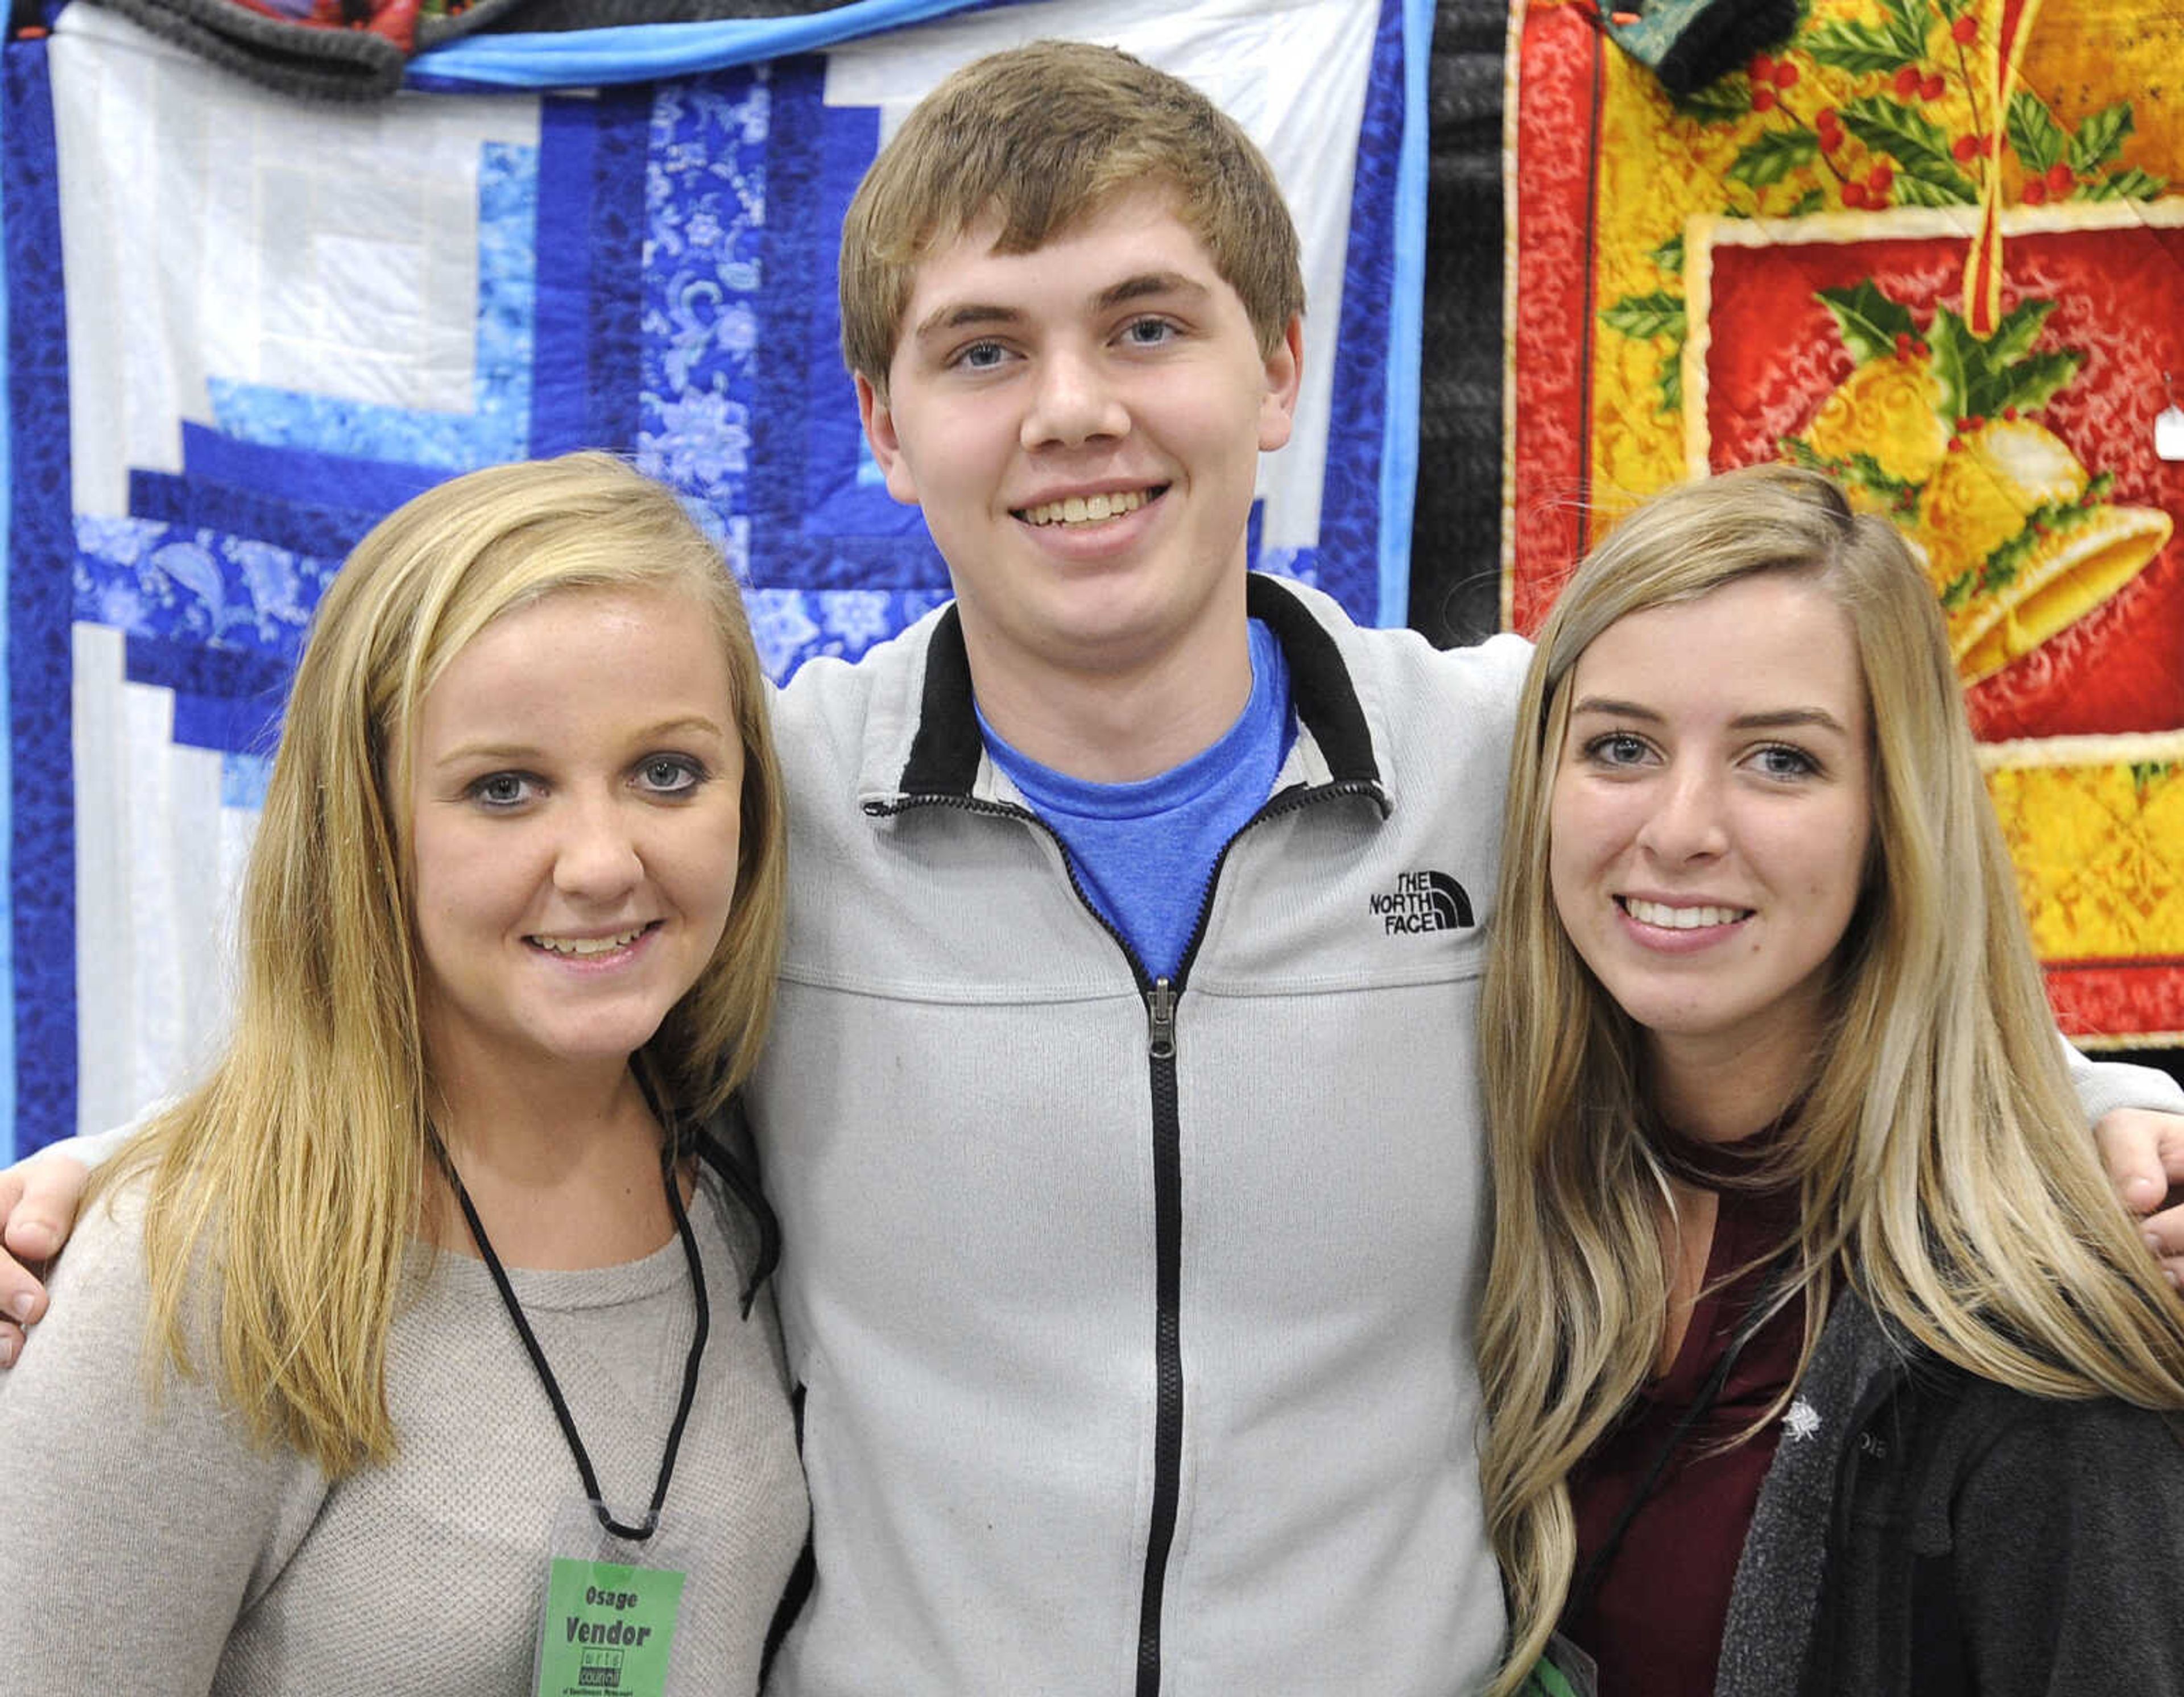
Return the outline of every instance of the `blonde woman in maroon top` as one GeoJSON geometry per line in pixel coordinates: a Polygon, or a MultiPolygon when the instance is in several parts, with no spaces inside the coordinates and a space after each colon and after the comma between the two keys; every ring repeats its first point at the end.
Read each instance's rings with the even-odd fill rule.
{"type": "Polygon", "coordinates": [[[1497,1176],[1496,1247],[1478,1334],[1490,1415],[1483,1477],[1514,1620],[1500,1693],[1522,1685],[1558,1623],[1603,1692],[2006,1690],[2180,1688],[2184,1657],[2170,1608],[2118,1633],[2070,1610],[2144,1583],[2145,1539],[2184,1534],[2184,1454],[2151,1411],[2184,1409],[2184,1345],[2172,1294],[2109,1194],[2074,1100],[2019,911],[2015,880],[1984,793],[1938,608],[1898,535],[1816,475],[1766,466],[1673,489],[1638,508],[1578,570],[1541,634],[1517,722],[1496,940],[1482,1014],[1497,1176]]]}

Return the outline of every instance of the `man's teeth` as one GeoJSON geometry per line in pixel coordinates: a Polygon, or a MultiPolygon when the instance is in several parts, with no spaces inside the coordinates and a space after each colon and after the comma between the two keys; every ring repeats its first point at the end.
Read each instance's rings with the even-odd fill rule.
{"type": "Polygon", "coordinates": [[[1147,498],[1141,490],[1080,497],[1073,496],[1023,509],[1024,520],[1035,526],[1097,522],[1130,513],[1144,505],[1147,498]]]}
{"type": "Polygon", "coordinates": [[[1674,907],[1635,899],[1624,899],[1624,906],[1631,917],[1642,923],[1669,929],[1693,929],[1730,924],[1744,918],[1750,910],[1716,906],[1674,907]]]}
{"type": "Polygon", "coordinates": [[[605,953],[630,945],[644,933],[645,927],[640,926],[621,933],[607,937],[587,938],[567,938],[534,935],[530,940],[545,949],[566,956],[589,956],[605,953]]]}

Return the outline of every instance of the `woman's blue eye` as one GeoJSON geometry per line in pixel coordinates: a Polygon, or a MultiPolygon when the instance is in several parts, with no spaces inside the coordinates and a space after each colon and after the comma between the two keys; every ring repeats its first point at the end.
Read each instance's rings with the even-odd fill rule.
{"type": "Polygon", "coordinates": [[[1782,745],[1770,745],[1758,751],[1758,758],[1763,769],[1769,776],[1789,777],[1806,776],[1818,770],[1816,762],[1802,750],[1782,745]]]}
{"type": "Polygon", "coordinates": [[[495,772],[478,778],[469,786],[469,794],[489,808],[503,809],[512,808],[529,799],[531,782],[522,774],[512,772],[495,772]]]}
{"type": "Polygon", "coordinates": [[[659,794],[681,794],[694,789],[705,779],[705,771],[694,761],[681,756],[658,756],[643,762],[639,769],[639,778],[646,788],[659,794]]]}
{"type": "Polygon", "coordinates": [[[1634,764],[1644,758],[1646,751],[1643,739],[1627,732],[1610,732],[1595,739],[1585,750],[1590,756],[1606,764],[1617,765],[1634,764]]]}

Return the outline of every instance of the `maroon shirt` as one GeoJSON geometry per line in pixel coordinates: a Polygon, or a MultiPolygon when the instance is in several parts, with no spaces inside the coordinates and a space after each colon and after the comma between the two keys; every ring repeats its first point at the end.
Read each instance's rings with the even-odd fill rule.
{"type": "MultiPolygon", "coordinates": [[[[1797,1299],[1769,1319],[1740,1353],[1711,1409],[1694,1422],[1630,1524],[1583,1610],[1564,1621],[1566,1633],[1597,1660],[1602,1697],[1691,1697],[1713,1691],[1736,1566],[1779,1438],[1780,1420],[1726,1453],[1701,1454],[1744,1429],[1791,1383],[1802,1342],[1803,1303],[1797,1299]]],[[[1583,1575],[1685,1414],[1700,1398],[1766,1278],[1763,1269],[1700,1298],[1670,1370],[1646,1384],[1621,1423],[1578,1465],[1569,1478],[1578,1542],[1577,1573],[1583,1575]]],[[[1780,1249],[1795,1216],[1795,1194],[1722,1188],[1704,1284],[1780,1249]]]]}

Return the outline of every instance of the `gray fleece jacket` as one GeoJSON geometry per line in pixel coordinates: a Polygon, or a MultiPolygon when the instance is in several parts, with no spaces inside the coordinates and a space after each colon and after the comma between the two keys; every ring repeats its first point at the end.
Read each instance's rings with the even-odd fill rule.
{"type": "Polygon", "coordinates": [[[1513,637],[1441,654],[1410,632],[1360,630],[1312,590],[1254,579],[1251,607],[1284,644],[1300,729],[1264,810],[1229,843],[1175,981],[1154,985],[1076,889],[1061,848],[983,754],[959,626],[945,610],[851,667],[814,662],[782,693],[777,720],[791,796],[792,899],[777,1022],[749,1104],[785,1248],[777,1283],[793,1377],[805,1388],[804,1457],[814,1504],[816,1588],[774,1670],[777,1692],[958,1697],[968,1693],[1442,1695],[1479,1687],[1499,1651],[1504,1611],[1482,1524],[1474,1440],[1479,1393],[1468,1339],[1488,1213],[1476,1063],[1477,996],[1494,889],[1512,712],[1529,649],[1513,637]]]}

